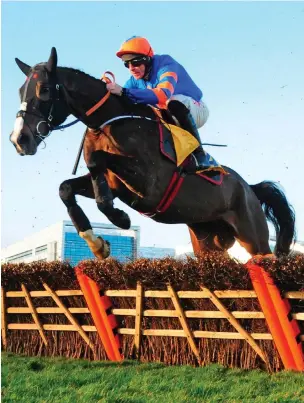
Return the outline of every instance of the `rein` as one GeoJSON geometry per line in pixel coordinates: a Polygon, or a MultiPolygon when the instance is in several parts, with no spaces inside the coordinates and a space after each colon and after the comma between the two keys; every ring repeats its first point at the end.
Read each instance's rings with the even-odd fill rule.
{"type": "MultiPolygon", "coordinates": [[[[125,115],[121,116],[115,117],[103,123],[99,128],[101,130],[106,126],[111,123],[118,120],[123,119],[130,118],[134,119],[135,118],[140,119],[153,120],[153,119],[146,117],[131,115],[125,115]]],[[[108,99],[110,97],[111,93],[109,90],[97,103],[86,112],[86,116],[89,116],[102,106],[108,99]]],[[[78,152],[74,166],[72,171],[72,175],[76,174],[84,144],[85,138],[87,133],[85,132],[82,139],[78,152]]],[[[101,78],[106,84],[115,83],[115,77],[113,73],[109,71],[106,71],[101,78]],[[107,74],[111,76],[113,80],[108,77],[107,78],[107,74]]],[[[75,124],[80,121],[77,119],[65,125],[60,125],[52,129],[54,130],[62,130],[75,124]]],[[[226,145],[218,145],[206,143],[205,145],[219,146],[226,147],[226,145]]]]}
{"type": "MultiPolygon", "coordinates": [[[[86,112],[86,116],[89,116],[104,104],[107,100],[111,94],[111,93],[109,90],[106,95],[96,104],[86,112]]],[[[101,80],[103,80],[107,83],[105,84],[114,83],[115,83],[115,78],[114,74],[109,71],[106,71],[102,77],[101,80]],[[110,81],[112,80],[105,75],[108,74],[113,77],[113,81],[110,81]]]]}
{"type": "MultiPolygon", "coordinates": [[[[105,103],[108,99],[112,92],[108,91],[104,97],[96,104],[86,112],[86,116],[90,116],[93,113],[105,103]]],[[[104,80],[107,84],[112,82],[115,83],[115,77],[113,73],[109,71],[106,71],[101,78],[101,80],[104,80]],[[108,74],[113,77],[113,81],[105,75],[108,74]]],[[[71,126],[79,122],[79,118],[65,125],[61,125],[54,128],[52,129],[55,130],[62,130],[71,126]]],[[[81,149],[83,145],[83,141],[81,144],[81,149]]]]}
{"type": "Polygon", "coordinates": [[[77,119],[67,124],[63,125],[55,126],[57,127],[53,128],[53,132],[55,130],[62,130],[71,126],[79,122],[79,119],[77,119]]]}

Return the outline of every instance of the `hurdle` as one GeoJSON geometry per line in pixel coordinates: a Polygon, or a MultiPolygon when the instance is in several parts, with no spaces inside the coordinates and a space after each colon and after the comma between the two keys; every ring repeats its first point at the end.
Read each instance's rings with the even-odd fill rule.
{"type": "Polygon", "coordinates": [[[304,357],[300,337],[300,330],[297,321],[292,317],[290,303],[286,298],[282,298],[279,291],[270,275],[261,267],[250,260],[246,265],[249,271],[253,286],[256,292],[260,305],[265,316],[266,322],[272,335],[273,339],[283,363],[284,367],[289,370],[304,371],[304,357]]]}

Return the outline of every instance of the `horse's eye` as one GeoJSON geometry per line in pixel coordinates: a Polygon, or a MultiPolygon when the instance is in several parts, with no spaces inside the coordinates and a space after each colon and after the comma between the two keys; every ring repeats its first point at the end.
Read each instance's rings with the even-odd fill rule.
{"type": "Polygon", "coordinates": [[[51,91],[50,87],[45,84],[41,83],[38,83],[36,87],[36,94],[37,98],[38,98],[42,101],[47,101],[50,99],[51,95],[51,91]]]}

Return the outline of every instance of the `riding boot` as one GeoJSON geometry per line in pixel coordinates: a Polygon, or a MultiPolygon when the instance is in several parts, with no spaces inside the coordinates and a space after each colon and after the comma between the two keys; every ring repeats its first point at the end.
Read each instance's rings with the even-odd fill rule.
{"type": "Polygon", "coordinates": [[[114,225],[123,229],[129,229],[131,225],[130,217],[123,211],[114,207],[113,202],[113,195],[105,177],[104,173],[98,171],[97,175],[92,176],[92,182],[94,194],[98,209],[111,221],[114,225]]]}
{"type": "Polygon", "coordinates": [[[175,100],[169,101],[168,107],[169,111],[176,117],[182,128],[186,130],[191,133],[200,144],[197,148],[193,153],[194,157],[195,157],[197,166],[197,170],[201,170],[206,168],[206,154],[203,149],[201,143],[200,136],[194,120],[190,112],[186,106],[182,103],[175,100]]]}

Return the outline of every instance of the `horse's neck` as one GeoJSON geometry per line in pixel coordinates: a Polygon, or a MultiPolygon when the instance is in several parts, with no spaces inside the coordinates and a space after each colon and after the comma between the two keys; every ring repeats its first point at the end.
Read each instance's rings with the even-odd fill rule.
{"type": "Polygon", "coordinates": [[[111,95],[105,102],[105,103],[89,116],[86,115],[86,112],[98,103],[107,93],[106,84],[102,81],[92,77],[79,71],[65,68],[59,68],[58,74],[60,82],[63,84],[66,94],[66,99],[72,114],[83,122],[87,126],[96,128],[108,120],[123,113],[123,106],[116,97],[111,95]]]}

